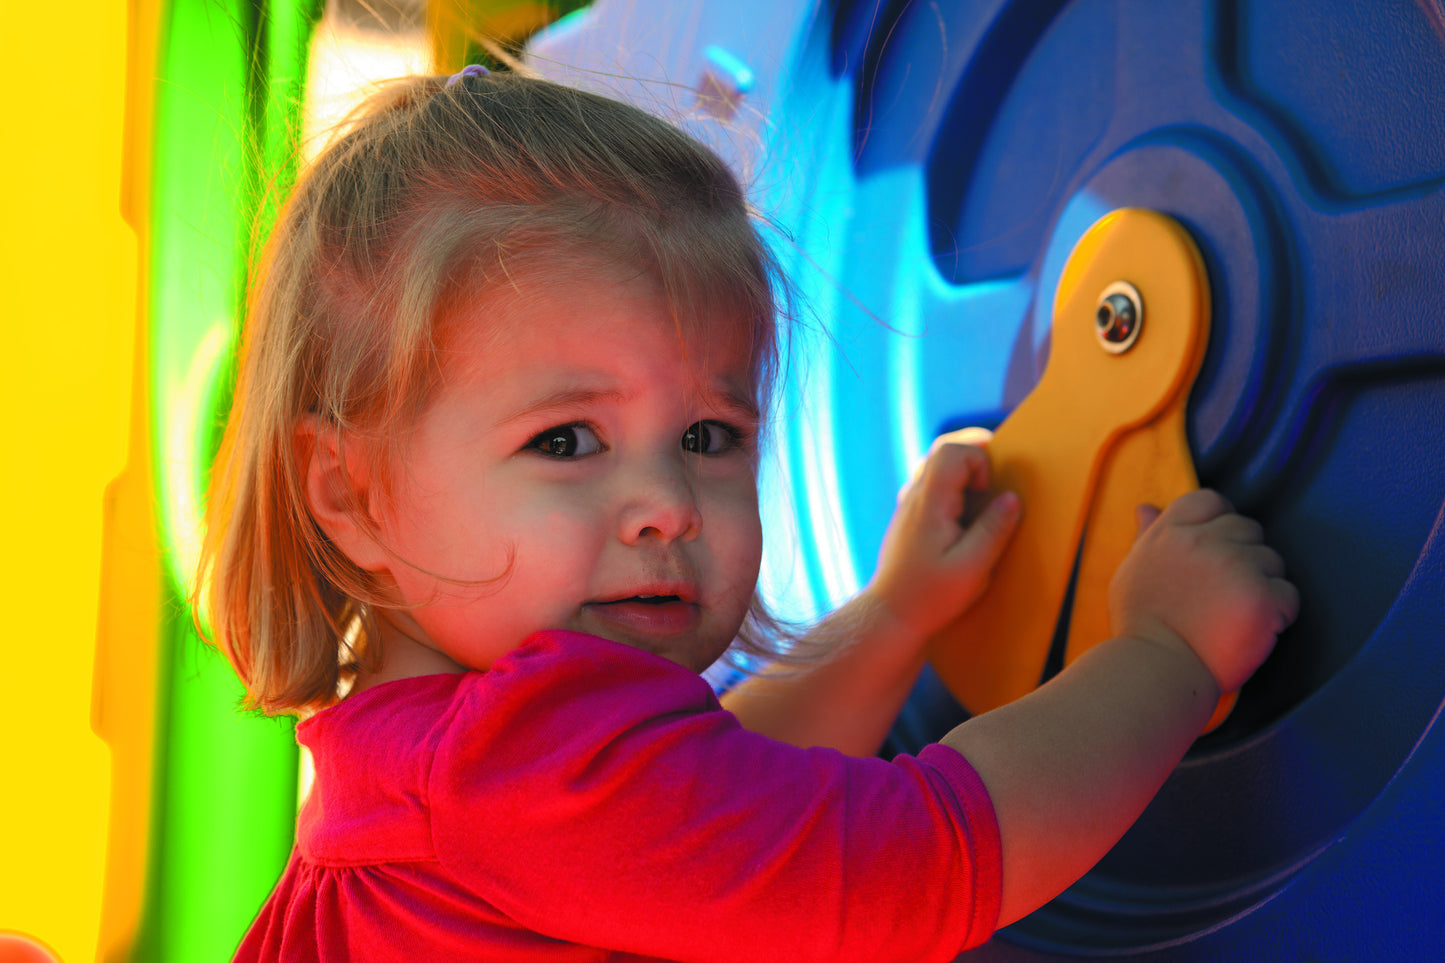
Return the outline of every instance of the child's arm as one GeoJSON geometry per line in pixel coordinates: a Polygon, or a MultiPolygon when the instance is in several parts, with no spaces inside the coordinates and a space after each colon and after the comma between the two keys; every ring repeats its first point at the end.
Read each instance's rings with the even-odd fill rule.
{"type": "Polygon", "coordinates": [[[926,640],[980,596],[1018,518],[1018,499],[1011,494],[995,499],[971,526],[961,527],[966,490],[984,491],[990,482],[985,451],[969,442],[986,442],[988,433],[970,429],[940,437],[915,479],[900,494],[899,505],[882,545],[877,573],[869,586],[809,632],[806,641],[834,652],[827,661],[812,669],[784,671],[749,678],[721,699],[748,729],[800,746],[830,746],[854,755],[871,755],[877,752],[923,665],[926,640]]]}
{"type": "Polygon", "coordinates": [[[1111,585],[1110,610],[1117,637],[1090,651],[1052,681],[1018,701],[966,722],[942,739],[965,756],[981,775],[996,809],[1002,837],[1004,893],[1000,926],[1013,921],[1051,899],[1095,864],[1135,820],[1205,725],[1220,693],[1237,690],[1269,653],[1278,633],[1295,619],[1299,595],[1284,578],[1281,558],[1264,544],[1258,525],[1239,516],[1215,493],[1200,490],[1178,499],[1161,516],[1149,509],[1141,520],[1147,525],[1111,585]]]}

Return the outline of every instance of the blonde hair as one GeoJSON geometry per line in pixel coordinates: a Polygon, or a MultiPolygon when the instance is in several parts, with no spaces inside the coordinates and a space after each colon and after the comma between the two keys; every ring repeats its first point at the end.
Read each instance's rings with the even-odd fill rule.
{"type": "MultiPolygon", "coordinates": [[[[294,437],[299,420],[310,417],[340,434],[362,436],[376,465],[387,462],[439,379],[437,328],[449,300],[499,271],[563,269],[589,258],[643,268],[659,277],[677,317],[745,325],[751,339],[757,400],[765,410],[778,363],[777,316],[787,288],[750,215],[743,190],[718,157],[666,122],[624,104],[534,78],[498,73],[446,85],[444,77],[412,78],[383,89],[358,111],[343,135],[305,172],[284,208],[260,265],[248,308],[234,403],[212,475],[195,604],[208,610],[211,637],[245,684],[248,704],[270,713],[304,713],[332,704],[376,636],[372,607],[396,604],[375,579],[329,542],[308,509],[294,437]]],[[[745,652],[769,655],[775,627],[756,597],[738,639],[745,652]]]]}

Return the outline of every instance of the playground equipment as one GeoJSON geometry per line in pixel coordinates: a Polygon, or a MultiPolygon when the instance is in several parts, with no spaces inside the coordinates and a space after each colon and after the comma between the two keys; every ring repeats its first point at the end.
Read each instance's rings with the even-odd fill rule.
{"type": "MultiPolygon", "coordinates": [[[[777,456],[766,469],[770,543],[764,578],[786,614],[809,615],[839,602],[866,580],[898,489],[938,432],[972,424],[1000,428],[1001,460],[1061,447],[1089,416],[1044,417],[1051,365],[1075,365],[1094,389],[1149,355],[1171,322],[1187,331],[1168,367],[1144,374],[1159,400],[1083,442],[1079,465],[1043,475],[1029,501],[1073,505],[1059,531],[1038,536],[1054,586],[1027,619],[982,616],[1007,672],[960,661],[957,641],[944,638],[889,741],[910,752],[966,716],[1037,684],[1097,634],[1097,592],[1119,550],[1117,520],[1141,491],[1162,499],[1199,479],[1263,522],[1303,593],[1303,614],[1221,724],[1200,740],[1134,830],[1077,886],[976,953],[983,960],[1433,957],[1445,947],[1439,801],[1445,793],[1445,738],[1436,722],[1445,691],[1445,397],[1445,12],[1437,0],[1293,3],[1280,0],[987,0],[946,5],[882,0],[618,0],[544,5],[477,2],[410,12],[443,70],[521,49],[535,70],[668,112],[715,145],[747,178],[812,316],[792,337],[796,380],[778,402],[777,456]],[[1061,318],[1086,326],[1077,345],[1056,329],[1061,318]]],[[[235,713],[239,693],[225,665],[197,640],[184,605],[202,482],[227,399],[228,359],[254,243],[295,164],[317,0],[143,0],[132,8],[125,213],[141,250],[140,339],[129,466],[109,491],[93,719],[113,758],[104,893],[97,907],[78,894],[70,913],[99,918],[98,959],[224,960],[275,880],[291,844],[299,767],[289,726],[235,713]]],[[[55,924],[0,915],[0,923],[56,947],[55,924]]],[[[43,952],[13,936],[2,952],[43,952]]]]}
{"type": "MultiPolygon", "coordinates": [[[[1435,721],[1445,695],[1445,663],[1435,643],[1445,625],[1445,315],[1438,283],[1445,267],[1445,13],[1435,0],[1297,5],[1278,0],[989,0],[968,4],[759,2],[702,4],[664,16],[637,16],[638,4],[595,4],[592,20],[534,42],[535,59],[561,78],[605,84],[643,104],[657,101],[647,78],[620,81],[615,50],[647,50],[624,63],[678,83],[667,96],[708,128],[705,78],[724,50],[752,82],[731,104],[736,121],[713,140],[753,177],[763,210],[778,212],[781,250],[828,336],[797,335],[803,387],[783,400],[774,483],[796,514],[797,552],[770,558],[770,578],[803,614],[837,603],[866,579],[897,491],[936,433],[970,424],[992,427],[1035,403],[1060,344],[1054,301],[1090,225],[1125,208],[1158,211],[1182,227],[1201,253],[1211,306],[1209,343],[1183,411],[1189,455],[1200,479],[1261,520],[1303,594],[1304,612],[1220,726],[1200,741],[1135,827],[1081,883],[977,952],[980,959],[1049,960],[1092,955],[1171,960],[1435,957],[1445,945],[1445,923],[1434,904],[1445,877],[1437,859],[1445,832],[1432,814],[1445,786],[1445,742],[1435,721]]],[[[891,748],[913,750],[1019,686],[980,689],[946,643],[895,727],[891,748]]],[[[1021,617],[1022,639],[986,642],[1026,650],[1021,684],[1041,679],[1068,658],[1070,605],[1046,595],[1041,628],[1021,617]]],[[[1086,561],[1101,532],[1092,515],[1078,543],[1076,523],[1056,533],[1055,553],[1082,544],[1072,598],[1098,591],[1086,561]]],[[[1058,443],[1077,426],[1061,420],[1058,443]]]]}

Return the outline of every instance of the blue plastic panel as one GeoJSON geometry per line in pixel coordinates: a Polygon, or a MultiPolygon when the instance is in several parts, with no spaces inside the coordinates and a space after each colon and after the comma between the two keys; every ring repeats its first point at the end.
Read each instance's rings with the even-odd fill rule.
{"type": "MultiPolygon", "coordinates": [[[[767,23],[786,59],[751,63],[768,80],[758,202],[782,222],[778,245],[811,309],[794,333],[795,379],[780,403],[767,572],[787,611],[807,613],[838,603],[868,578],[897,489],[940,429],[1001,420],[1035,385],[1047,356],[1048,309],[1067,252],[1096,217],[1121,205],[1157,208],[1187,225],[1203,250],[1213,286],[1213,338],[1188,408],[1190,441],[1201,478],[1263,522],[1303,593],[1304,611],[1221,729],[1200,742],[1125,840],[1080,885],[979,952],[979,959],[1047,960],[1096,955],[1169,960],[1444,957],[1445,827],[1434,815],[1445,792],[1445,740],[1435,722],[1445,698],[1445,91],[1445,10],[1437,0],[988,0],[927,4],[897,0],[820,0],[780,28],[775,4],[713,0],[704,11],[727,10],[727,43],[746,51],[749,25],[767,23]]],[[[967,714],[926,675],[895,729],[892,748],[913,750],[967,714]]],[[[634,6],[597,4],[597,15],[625,22],[634,6]]],[[[667,43],[700,50],[714,39],[674,34],[667,43]]],[[[670,48],[651,51],[670,64],[693,56],[670,48]]]]}
{"type": "MultiPolygon", "coordinates": [[[[1186,224],[1202,246],[1214,285],[1215,333],[1189,408],[1190,439],[1202,479],[1264,522],[1304,594],[1305,610],[1224,728],[1202,741],[1124,842],[1069,894],[1004,935],[984,956],[1033,959],[1101,952],[1214,960],[1255,945],[1262,929],[1237,923],[1258,915],[1278,946],[1305,946],[1280,935],[1328,923],[1329,936],[1308,943],[1373,953],[1375,934],[1356,922],[1376,910],[1410,918],[1412,944],[1445,947],[1445,923],[1411,896],[1423,876],[1439,881],[1440,871],[1406,863],[1364,885],[1351,864],[1382,862],[1375,852],[1348,856],[1350,835],[1366,826],[1386,841],[1393,830],[1374,810],[1384,790],[1439,797],[1445,774],[1412,754],[1432,726],[1445,692],[1445,660],[1437,646],[1445,625],[1445,314],[1439,294],[1445,263],[1445,36],[1438,7],[1415,3],[1145,2],[1002,0],[943,8],[912,4],[839,4],[831,49],[814,60],[813,90],[852,80],[851,186],[823,237],[842,239],[831,274],[890,325],[921,336],[910,344],[834,296],[836,333],[822,363],[857,380],[827,400],[827,416],[872,443],[894,444],[1010,409],[1042,372],[1052,291],[1073,242],[1104,211],[1129,205],[1160,209],[1186,224]],[[1295,888],[1335,900],[1334,912],[1287,898],[1295,888]]],[[[861,580],[887,517],[885,490],[901,479],[856,446],[832,451],[839,503],[861,580]]],[[[895,748],[916,748],[965,714],[925,679],[895,733],[895,748]]]]}

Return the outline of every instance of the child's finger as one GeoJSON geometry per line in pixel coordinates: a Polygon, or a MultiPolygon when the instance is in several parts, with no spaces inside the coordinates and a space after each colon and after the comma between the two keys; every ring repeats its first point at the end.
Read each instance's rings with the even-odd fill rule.
{"type": "Polygon", "coordinates": [[[1222,494],[1210,489],[1197,489],[1176,498],[1166,510],[1178,524],[1203,524],[1221,515],[1234,512],[1234,507],[1222,494]]]}
{"type": "Polygon", "coordinates": [[[948,432],[936,437],[932,443],[925,464],[940,458],[949,459],[961,453],[967,460],[972,471],[968,479],[969,487],[985,490],[989,483],[989,470],[986,447],[993,434],[986,429],[969,427],[948,432]]]}
{"type": "Polygon", "coordinates": [[[1298,616],[1301,602],[1298,590],[1291,582],[1281,578],[1271,578],[1269,585],[1269,593],[1282,620],[1275,631],[1277,635],[1294,623],[1298,616]]]}
{"type": "Polygon", "coordinates": [[[938,514],[952,520],[958,519],[964,512],[966,492],[986,490],[989,478],[989,464],[987,454],[981,449],[971,446],[946,444],[936,447],[925,464],[922,474],[915,484],[929,506],[935,506],[938,514]]]}
{"type": "Polygon", "coordinates": [[[978,565],[983,572],[991,571],[1007,544],[1018,522],[1022,509],[1020,497],[1012,491],[1004,491],[995,496],[966,529],[959,541],[949,553],[956,558],[966,559],[972,564],[978,565]]]}
{"type": "Polygon", "coordinates": [[[943,473],[942,488],[951,485],[958,488],[986,489],[989,483],[989,467],[987,457],[981,446],[991,439],[992,433],[982,428],[965,428],[938,436],[933,442],[927,456],[917,464],[910,478],[899,491],[897,501],[901,504],[926,476],[933,477],[943,473]],[[967,469],[965,474],[959,475],[959,468],[967,469]],[[959,466],[960,452],[965,464],[959,466]]]}
{"type": "Polygon", "coordinates": [[[1267,577],[1277,579],[1284,579],[1286,572],[1283,557],[1275,550],[1266,545],[1261,544],[1253,548],[1253,560],[1259,571],[1267,577]]]}
{"type": "Polygon", "coordinates": [[[990,479],[989,460],[985,449],[978,445],[955,440],[957,436],[963,436],[970,431],[967,429],[942,436],[933,442],[928,461],[935,464],[945,473],[948,483],[979,489],[986,489],[990,479]]]}
{"type": "Polygon", "coordinates": [[[1220,535],[1229,540],[1243,545],[1258,545],[1264,543],[1264,530],[1262,525],[1253,519],[1233,513],[1229,513],[1218,517],[1209,523],[1220,535]]]}
{"type": "Polygon", "coordinates": [[[986,448],[993,437],[993,432],[987,429],[979,427],[967,427],[944,433],[936,437],[933,443],[935,448],[941,444],[956,444],[982,448],[986,448]]]}
{"type": "Polygon", "coordinates": [[[1136,539],[1144,533],[1162,513],[1160,509],[1151,504],[1141,504],[1136,507],[1136,539]]]}

